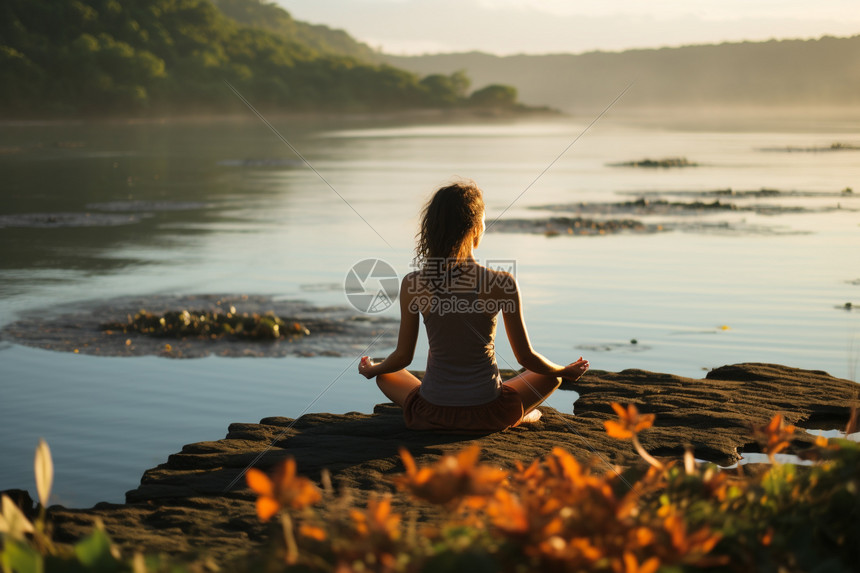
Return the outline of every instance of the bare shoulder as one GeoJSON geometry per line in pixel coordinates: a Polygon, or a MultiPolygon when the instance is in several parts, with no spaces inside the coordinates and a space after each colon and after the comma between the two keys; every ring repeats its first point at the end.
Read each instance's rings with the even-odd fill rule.
{"type": "Polygon", "coordinates": [[[497,297],[511,296],[516,294],[518,289],[516,280],[513,274],[507,271],[494,269],[488,267],[484,267],[485,271],[485,283],[488,287],[488,291],[492,296],[497,297]]]}
{"type": "Polygon", "coordinates": [[[419,296],[421,293],[421,279],[418,271],[414,271],[405,275],[401,281],[400,300],[401,310],[404,311],[402,316],[404,317],[408,314],[417,314],[420,310],[420,306],[419,302],[423,297],[419,296]]]}
{"type": "Polygon", "coordinates": [[[401,282],[401,294],[415,294],[420,287],[421,283],[420,271],[416,270],[408,273],[404,276],[401,282]]]}

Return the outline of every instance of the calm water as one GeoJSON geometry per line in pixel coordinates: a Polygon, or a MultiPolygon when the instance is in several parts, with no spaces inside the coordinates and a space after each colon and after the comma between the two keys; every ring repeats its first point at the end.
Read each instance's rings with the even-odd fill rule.
{"type": "MultiPolygon", "coordinates": [[[[123,295],[218,293],[253,293],[330,304],[347,304],[340,286],[351,264],[368,257],[383,258],[402,274],[408,272],[419,207],[434,189],[454,176],[472,177],[484,188],[489,220],[506,210],[505,217],[546,217],[528,206],[587,201],[622,201],[644,192],[769,188],[835,194],[849,186],[860,196],[860,152],[808,153],[760,152],[759,148],[828,146],[835,141],[860,144],[860,122],[793,122],[732,131],[661,128],[607,116],[522,195],[524,189],[578,135],[589,119],[443,125],[400,125],[273,122],[340,194],[344,200],[304,166],[258,121],[165,125],[7,125],[0,128],[1,215],[36,213],[114,214],[117,201],[156,202],[124,225],[65,228],[0,228],[0,326],[26,312],[123,295]],[[703,166],[679,171],[611,168],[606,163],[683,155],[703,166]]],[[[783,197],[769,203],[813,208],[815,212],[767,216],[746,212],[701,215],[699,222],[732,222],[736,231],[588,237],[488,234],[476,255],[482,260],[513,259],[524,295],[526,319],[535,348],[557,362],[571,361],[584,354],[599,369],[641,368],[700,378],[711,367],[743,361],[777,362],[853,378],[860,349],[858,312],[836,308],[850,301],[860,305],[860,197],[783,197]]],[[[49,352],[6,344],[0,348],[0,489],[23,487],[32,490],[32,453],[40,436],[51,444],[57,470],[54,501],[75,507],[122,499],[125,491],[136,486],[143,471],[163,461],[185,443],[222,438],[229,422],[253,422],[270,415],[297,416],[307,409],[328,412],[368,411],[384,397],[356,372],[353,358],[207,359],[107,358],[49,352]]],[[[500,367],[515,366],[501,330],[498,347],[500,367]]],[[[570,412],[575,393],[556,393],[549,404],[570,412]]],[[[421,334],[414,367],[426,362],[426,338],[421,334]]],[[[655,216],[642,219],[658,223],[679,219],[655,216]]],[[[391,348],[374,348],[371,355],[385,355],[391,348]]]]}

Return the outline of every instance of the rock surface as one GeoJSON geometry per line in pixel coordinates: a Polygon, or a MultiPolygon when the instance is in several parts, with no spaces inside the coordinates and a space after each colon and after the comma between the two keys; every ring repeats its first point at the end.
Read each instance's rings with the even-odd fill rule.
{"type": "MultiPolygon", "coordinates": [[[[590,371],[580,380],[562,387],[580,392],[573,416],[543,406],[543,418],[533,425],[485,435],[410,431],[404,427],[400,409],[392,404],[377,405],[373,413],[309,414],[295,420],[279,417],[266,418],[257,423],[232,423],[224,439],[187,445],[161,465],[145,472],[139,487],[127,493],[127,504],[97,504],[93,509],[50,508],[58,541],[74,541],[89,532],[96,517],[103,521],[110,535],[122,546],[189,557],[207,555],[221,563],[262,543],[268,529],[255,518],[254,497],[240,476],[247,466],[270,469],[291,455],[296,459],[299,472],[319,482],[324,469],[330,471],[336,488],[349,488],[360,503],[370,490],[394,491],[387,478],[403,471],[397,449],[405,445],[420,464],[427,464],[446,453],[459,451],[471,440],[481,444],[483,461],[506,467],[547,454],[554,446],[564,447],[581,460],[593,459],[599,465],[637,463],[629,443],[607,437],[602,422],[613,417],[611,402],[634,403],[642,413],[657,413],[656,425],[641,436],[644,447],[658,456],[679,457],[687,444],[694,448],[696,457],[724,464],[737,460],[739,450],[754,451],[750,426],[763,424],[779,411],[800,428],[840,429],[845,426],[860,385],[824,373],[766,364],[739,364],[714,369],[702,380],[636,370],[618,372],[590,371]]],[[[424,519],[433,519],[432,510],[412,504],[424,519]]],[[[394,504],[405,512],[408,501],[401,495],[395,495],[394,504]]],[[[794,445],[813,439],[801,432],[794,445]]]]}

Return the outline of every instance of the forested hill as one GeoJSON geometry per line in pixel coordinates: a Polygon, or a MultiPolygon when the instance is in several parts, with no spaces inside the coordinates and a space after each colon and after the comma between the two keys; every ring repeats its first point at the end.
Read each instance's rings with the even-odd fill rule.
{"type": "Polygon", "coordinates": [[[284,37],[291,38],[321,53],[348,56],[368,62],[382,62],[382,56],[367,45],[356,40],[343,30],[333,29],[323,25],[315,25],[296,20],[285,10],[279,6],[258,0],[213,0],[214,4],[226,15],[240,24],[267,29],[284,37]]]}
{"type": "Polygon", "coordinates": [[[71,116],[238,112],[242,105],[224,83],[233,84],[246,98],[264,110],[290,112],[310,110],[362,111],[469,106],[516,107],[516,91],[507,86],[493,86],[469,93],[470,80],[462,73],[434,74],[421,78],[417,74],[370,61],[371,50],[340,31],[295,21],[284,9],[259,0],[186,0],[4,0],[0,5],[0,118],[71,116]]]}
{"type": "Polygon", "coordinates": [[[476,83],[492,83],[502,79],[516,87],[524,103],[537,102],[566,110],[589,108],[602,109],[632,80],[636,85],[624,98],[624,107],[674,108],[680,106],[774,107],[811,106],[860,106],[860,35],[848,38],[825,37],[815,40],[792,40],[732,43],[671,48],[632,50],[618,53],[596,52],[573,55],[522,55],[501,57],[480,53],[444,54],[412,57],[386,57],[389,63],[420,73],[443,73],[464,69],[476,83]]]}

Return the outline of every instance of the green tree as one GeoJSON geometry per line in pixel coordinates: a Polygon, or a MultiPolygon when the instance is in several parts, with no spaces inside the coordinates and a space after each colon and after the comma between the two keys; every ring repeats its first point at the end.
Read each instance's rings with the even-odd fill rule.
{"type": "Polygon", "coordinates": [[[465,99],[471,84],[471,80],[466,73],[465,70],[457,70],[449,76],[451,84],[458,98],[465,99]]]}
{"type": "Polygon", "coordinates": [[[298,22],[278,6],[256,0],[207,0],[3,0],[0,9],[0,114],[62,115],[112,113],[215,112],[236,107],[236,97],[223,85],[226,79],[253,102],[295,111],[313,109],[364,110],[455,106],[465,104],[470,79],[462,72],[419,79],[419,75],[359,57],[361,45],[343,32],[298,22]]]}
{"type": "Polygon", "coordinates": [[[492,84],[476,91],[472,93],[469,99],[469,103],[474,106],[492,108],[510,109],[517,105],[517,89],[511,86],[496,84],[492,84]]]}
{"type": "Polygon", "coordinates": [[[315,25],[295,20],[290,13],[278,5],[260,0],[213,0],[215,4],[226,16],[245,26],[265,29],[274,33],[289,41],[304,44],[318,54],[347,57],[366,62],[381,62],[380,56],[367,45],[357,41],[342,30],[332,29],[322,25],[315,25]]]}
{"type": "Polygon", "coordinates": [[[426,92],[427,102],[433,104],[452,105],[457,102],[457,97],[450,83],[448,76],[440,74],[432,74],[427,76],[420,81],[420,85],[426,92]]]}

